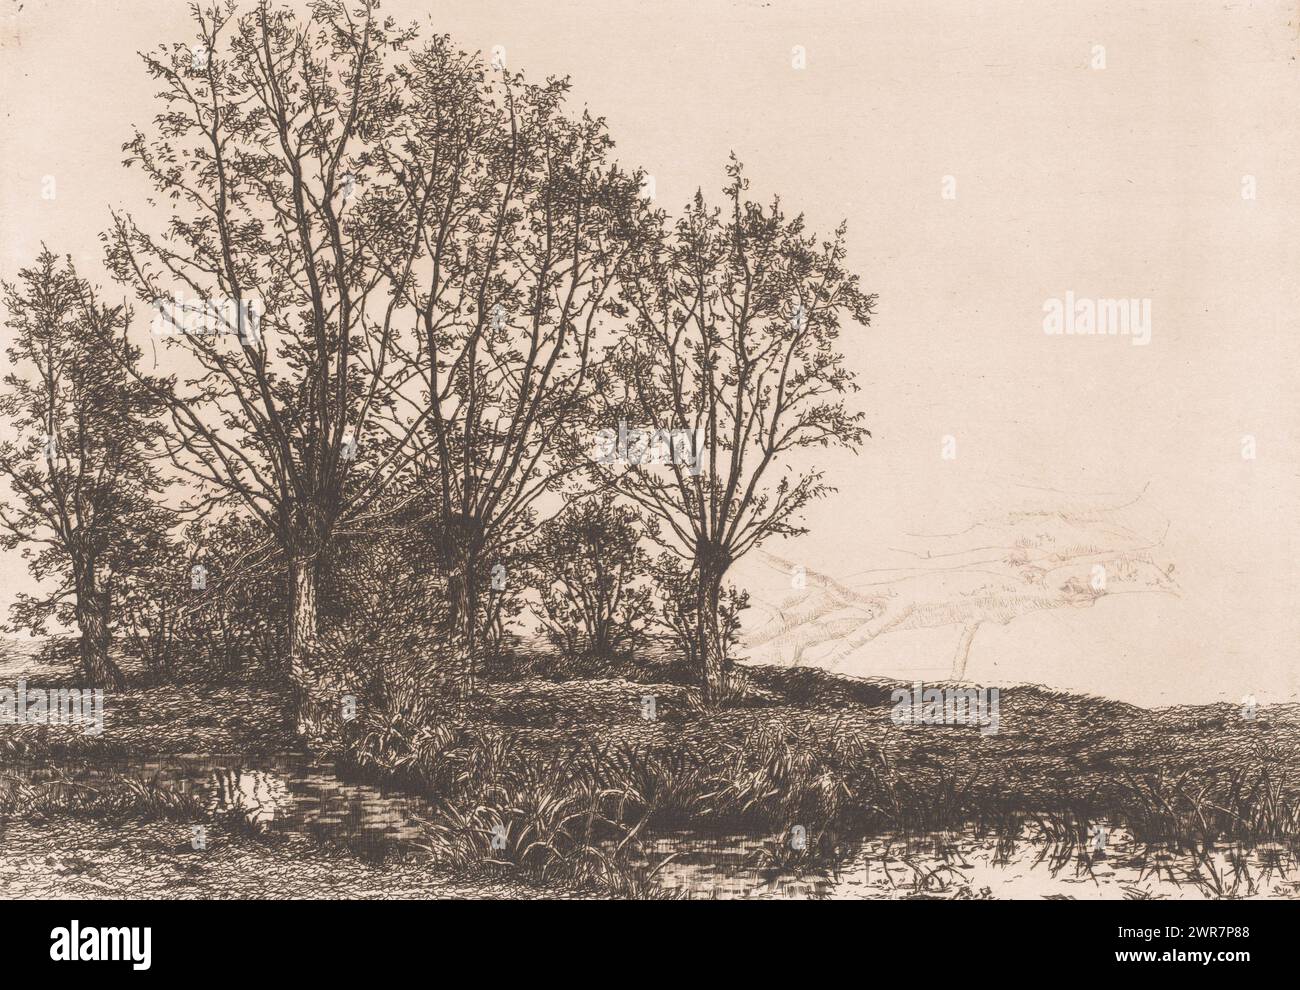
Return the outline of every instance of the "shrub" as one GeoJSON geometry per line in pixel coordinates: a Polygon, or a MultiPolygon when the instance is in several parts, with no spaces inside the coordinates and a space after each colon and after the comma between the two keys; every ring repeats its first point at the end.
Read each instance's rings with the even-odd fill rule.
{"type": "Polygon", "coordinates": [[[579,502],[543,525],[530,550],[533,557],[533,573],[540,599],[540,631],[566,660],[597,667],[630,655],[645,639],[646,627],[653,610],[652,590],[648,583],[649,559],[639,543],[645,530],[639,514],[606,498],[579,502]]]}

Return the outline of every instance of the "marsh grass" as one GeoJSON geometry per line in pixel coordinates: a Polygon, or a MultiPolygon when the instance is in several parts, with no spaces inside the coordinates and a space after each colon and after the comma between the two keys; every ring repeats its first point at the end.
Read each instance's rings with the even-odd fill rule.
{"type": "MultiPolygon", "coordinates": [[[[690,710],[686,721],[680,738],[641,741],[598,732],[585,741],[551,735],[528,721],[504,727],[466,719],[455,723],[373,725],[355,746],[356,763],[383,779],[399,779],[436,803],[441,813],[426,825],[434,858],[456,869],[493,871],[542,883],[646,893],[662,864],[647,865],[643,840],[656,834],[685,830],[740,833],[768,837],[750,864],[760,873],[797,876],[837,871],[850,839],[881,835],[926,836],[940,865],[915,857],[906,861],[918,895],[961,891],[963,862],[954,835],[965,830],[993,838],[995,863],[1008,864],[1021,843],[1031,841],[1049,872],[1092,876],[1107,854],[1091,842],[1094,827],[1125,828],[1156,876],[1196,885],[1212,896],[1239,896],[1252,888],[1240,856],[1224,861],[1221,844],[1248,851],[1262,841],[1291,842],[1297,837],[1297,790],[1283,764],[1286,755],[1260,747],[1234,768],[1200,776],[1188,769],[1137,773],[1118,769],[1089,774],[1080,785],[1067,778],[1027,780],[1017,761],[954,734],[936,737],[945,745],[918,751],[918,737],[878,729],[857,715],[865,701],[887,697],[875,683],[838,685],[830,674],[762,671],[745,688],[751,693],[787,689],[806,699],[833,697],[838,708],[814,716],[786,704],[766,710],[742,706],[714,715],[690,710]],[[793,827],[802,825],[809,843],[799,850],[789,842],[793,827]]],[[[1059,700],[1046,693],[1028,699],[1039,708],[1059,700]]]]}
{"type": "Polygon", "coordinates": [[[188,822],[203,821],[208,817],[202,805],[193,795],[162,786],[156,777],[146,780],[120,773],[98,775],[92,779],[74,779],[55,767],[34,775],[0,772],[0,818],[12,817],[38,821],[64,817],[92,819],[114,822],[141,821],[188,822]]]}
{"type": "MultiPolygon", "coordinates": [[[[475,705],[449,706],[413,682],[387,683],[383,700],[367,699],[345,733],[340,764],[361,777],[417,794],[436,810],[425,823],[427,851],[448,870],[510,878],[546,887],[598,890],[610,896],[654,897],[665,861],[646,854],[651,838],[673,832],[728,832],[767,839],[754,864],[769,872],[834,871],[851,840],[878,836],[929,837],[942,861],[945,832],[992,836],[996,862],[1009,863],[1021,842],[1033,843],[1047,869],[1086,873],[1097,866],[1088,831],[1099,822],[1128,832],[1147,875],[1195,885],[1212,896],[1244,896],[1260,878],[1241,857],[1262,846],[1271,870],[1294,867],[1300,823],[1300,710],[1263,709],[1255,724],[1216,708],[1149,711],[1114,702],[1034,688],[1009,688],[1002,693],[1002,733],[989,737],[958,727],[896,727],[890,721],[892,682],[846,678],[810,668],[751,667],[736,676],[728,705],[706,709],[665,656],[603,672],[601,678],[569,681],[558,667],[535,679],[545,660],[535,657],[487,683],[475,705]],[[658,698],[658,720],[643,721],[638,700],[647,692],[658,698]],[[787,840],[794,825],[806,829],[808,849],[795,851],[787,840]]],[[[0,736],[0,763],[43,766],[99,765],[163,753],[291,751],[294,741],[274,733],[277,693],[269,686],[195,688],[163,685],[110,697],[107,734],[96,738],[40,726],[8,726],[0,736]]],[[[129,777],[72,779],[72,771],[42,769],[40,775],[0,773],[0,816],[71,816],[203,821],[193,799],[129,777]]],[[[962,889],[959,878],[942,871],[915,888],[921,894],[962,889]]],[[[231,822],[233,833],[258,835],[256,823],[231,822]]]]}

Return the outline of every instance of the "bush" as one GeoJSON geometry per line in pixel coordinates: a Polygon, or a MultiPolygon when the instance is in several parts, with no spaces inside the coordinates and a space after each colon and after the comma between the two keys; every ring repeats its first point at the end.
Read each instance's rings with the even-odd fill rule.
{"type": "Polygon", "coordinates": [[[393,534],[348,540],[335,547],[322,588],[322,628],[308,664],[321,692],[334,696],[356,695],[359,717],[380,711],[390,718],[426,721],[439,696],[449,693],[451,674],[446,633],[447,615],[445,584],[418,531],[403,530],[393,534]]]}
{"type": "Polygon", "coordinates": [[[533,573],[541,603],[539,612],[540,631],[567,661],[594,671],[631,654],[645,640],[647,624],[654,608],[649,580],[649,559],[639,543],[645,531],[641,518],[633,509],[615,504],[611,498],[580,501],[544,525],[530,549],[533,559],[533,573]]]}
{"type": "Polygon", "coordinates": [[[211,523],[191,522],[179,539],[161,531],[150,535],[147,562],[124,579],[117,604],[127,649],[144,663],[149,679],[155,682],[183,680],[220,681],[249,676],[251,667],[260,667],[263,673],[278,673],[282,654],[282,633],[286,617],[284,570],[275,548],[257,520],[235,514],[211,523]],[[202,567],[203,588],[194,587],[194,572],[202,567]]]}

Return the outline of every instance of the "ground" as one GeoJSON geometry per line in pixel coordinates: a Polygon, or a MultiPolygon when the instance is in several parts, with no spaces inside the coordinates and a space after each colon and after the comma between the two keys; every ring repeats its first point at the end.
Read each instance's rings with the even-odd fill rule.
{"type": "Polygon", "coordinates": [[[343,898],[376,899],[534,898],[564,896],[565,892],[488,879],[461,880],[430,869],[426,863],[388,860],[374,865],[347,853],[325,849],[306,837],[290,836],[271,842],[212,831],[206,852],[195,852],[189,843],[189,831],[168,823],[134,823],[127,828],[98,822],[71,819],[57,822],[7,822],[0,826],[0,897],[68,899],[98,898],[265,899],[343,898]]]}
{"type": "MultiPolygon", "coordinates": [[[[1248,713],[1229,704],[1155,710],[1033,687],[1002,690],[997,733],[966,725],[899,725],[892,719],[894,682],[845,678],[810,669],[753,667],[733,708],[706,712],[686,685],[615,677],[567,681],[532,678],[486,685],[470,722],[432,749],[423,730],[371,757],[369,772],[433,800],[446,800],[444,827],[430,838],[431,857],[408,854],[375,862],[303,835],[265,835],[204,818],[203,810],[137,785],[86,802],[53,785],[25,789],[22,768],[54,768],[65,773],[153,758],[283,754],[302,750],[302,742],[286,729],[279,694],[268,687],[193,684],[138,687],[110,696],[104,737],[85,736],[78,727],[0,726],[0,897],[414,897],[652,896],[653,883],[608,860],[609,836],[642,838],[653,830],[723,826],[774,840],[772,856],[786,869],[782,838],[792,822],[805,822],[814,845],[827,836],[922,833],[974,824],[1012,833],[1029,823],[1082,842],[1091,820],[1119,821],[1143,840],[1184,846],[1221,840],[1294,842],[1300,830],[1295,769],[1300,763],[1300,706],[1272,706],[1248,713]],[[197,854],[189,843],[194,821],[210,826],[208,850],[197,854]],[[491,827],[510,835],[505,851],[487,845],[491,827]],[[603,838],[591,829],[592,818],[612,821],[603,838]],[[654,697],[654,719],[645,718],[645,697],[654,697]],[[480,789],[490,775],[495,792],[480,789]]],[[[40,671],[27,672],[30,684],[41,685],[40,671]]]]}

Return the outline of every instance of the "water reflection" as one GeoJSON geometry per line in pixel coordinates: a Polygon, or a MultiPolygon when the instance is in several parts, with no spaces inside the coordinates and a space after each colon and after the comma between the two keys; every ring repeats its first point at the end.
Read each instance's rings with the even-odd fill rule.
{"type": "MultiPolygon", "coordinates": [[[[1296,844],[1264,843],[1251,849],[1173,850],[1137,843],[1122,829],[1099,822],[1105,842],[1061,840],[1062,833],[1033,828],[979,834],[972,830],[937,833],[920,837],[881,836],[838,845],[835,852],[812,859],[788,854],[788,839],[702,831],[643,834],[631,865],[652,873],[665,892],[687,898],[750,899],[1111,899],[1300,898],[1300,865],[1296,844]]],[[[341,777],[335,766],[299,756],[248,764],[217,759],[169,760],[87,771],[88,779],[110,770],[124,771],[195,796],[210,814],[235,816],[245,826],[269,833],[300,833],[377,860],[394,853],[418,855],[428,850],[424,822],[437,820],[439,812],[418,798],[341,777]]]]}
{"type": "Polygon", "coordinates": [[[253,827],[272,833],[301,833],[377,857],[389,852],[410,852],[420,850],[423,831],[416,818],[428,815],[428,806],[416,798],[368,784],[342,779],[333,765],[286,759],[254,766],[224,765],[218,761],[151,762],[137,768],[144,776],[157,779],[158,784],[194,794],[209,812],[219,815],[234,814],[253,827]]]}
{"type": "Polygon", "coordinates": [[[1294,848],[1274,843],[1248,850],[1231,848],[1183,853],[1151,850],[1117,828],[1109,830],[1104,852],[1077,846],[1065,848],[1028,829],[1015,836],[951,832],[915,838],[879,837],[855,843],[841,855],[819,864],[796,868],[773,866],[772,842],[748,836],[687,833],[658,836],[645,844],[645,863],[650,866],[672,857],[656,874],[665,889],[689,898],[750,899],[1113,899],[1300,898],[1300,865],[1294,848]]]}

